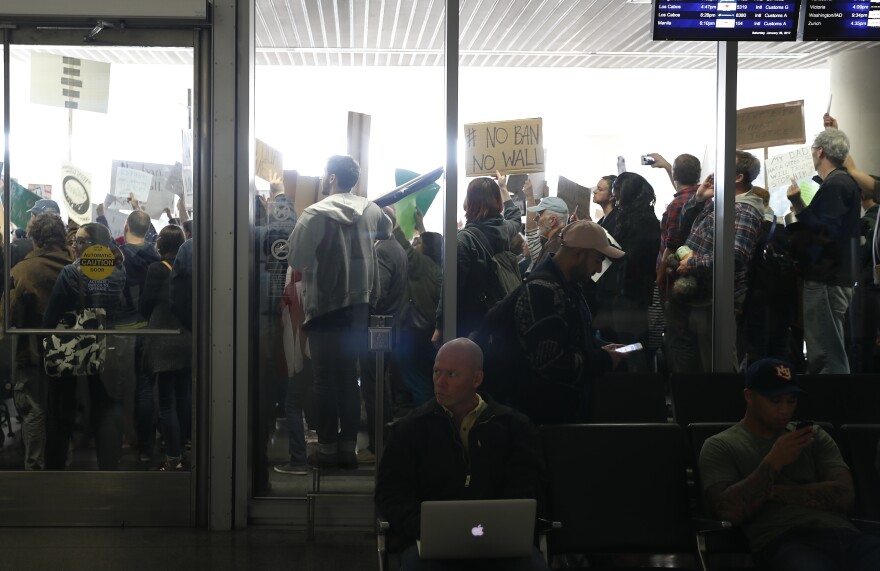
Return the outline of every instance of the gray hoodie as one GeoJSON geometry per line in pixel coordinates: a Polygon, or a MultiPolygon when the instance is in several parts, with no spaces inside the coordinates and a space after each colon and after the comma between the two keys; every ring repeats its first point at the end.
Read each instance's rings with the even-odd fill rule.
{"type": "Polygon", "coordinates": [[[328,197],[304,210],[290,237],[289,265],[295,270],[302,272],[302,296],[306,323],[315,318],[335,310],[358,304],[374,303],[378,295],[378,282],[377,265],[373,244],[375,240],[389,238],[393,225],[379,207],[365,198],[348,193],[340,193],[328,197]]]}

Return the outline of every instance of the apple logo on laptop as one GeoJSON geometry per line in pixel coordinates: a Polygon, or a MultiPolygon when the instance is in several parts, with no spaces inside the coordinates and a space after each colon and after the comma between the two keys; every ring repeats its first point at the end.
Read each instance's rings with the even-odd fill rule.
{"type": "Polygon", "coordinates": [[[478,524],[478,525],[472,528],[471,532],[474,537],[480,537],[484,535],[484,530],[482,524],[478,524]]]}

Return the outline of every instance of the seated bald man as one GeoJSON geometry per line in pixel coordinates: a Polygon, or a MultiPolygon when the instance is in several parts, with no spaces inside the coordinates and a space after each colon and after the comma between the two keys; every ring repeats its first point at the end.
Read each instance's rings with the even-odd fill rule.
{"type": "Polygon", "coordinates": [[[420,509],[422,501],[470,500],[532,498],[538,500],[538,515],[542,513],[546,475],[540,441],[536,430],[525,416],[505,406],[493,402],[489,396],[477,392],[483,380],[483,355],[478,345],[465,337],[447,342],[438,352],[433,369],[434,398],[394,424],[379,467],[375,499],[381,514],[389,521],[392,531],[404,541],[401,571],[488,569],[533,571],[549,569],[536,548],[530,558],[511,560],[441,561],[420,559],[415,543],[420,535],[420,509]]]}

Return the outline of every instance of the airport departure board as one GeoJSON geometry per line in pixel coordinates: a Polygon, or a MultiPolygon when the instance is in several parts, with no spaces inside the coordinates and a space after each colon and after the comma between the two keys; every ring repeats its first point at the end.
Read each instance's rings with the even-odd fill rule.
{"type": "Polygon", "coordinates": [[[763,41],[796,41],[800,4],[800,0],[785,1],[747,2],[676,2],[665,0],[654,0],[653,40],[763,41]]]}
{"type": "Polygon", "coordinates": [[[805,0],[806,4],[803,40],[880,40],[880,0],[872,0],[860,2],[849,1],[805,0]]]}

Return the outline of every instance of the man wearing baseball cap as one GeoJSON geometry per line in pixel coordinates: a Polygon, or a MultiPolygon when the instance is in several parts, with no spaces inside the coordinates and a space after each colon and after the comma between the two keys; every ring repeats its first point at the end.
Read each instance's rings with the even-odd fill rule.
{"type": "Polygon", "coordinates": [[[777,570],[857,570],[880,569],[880,538],[863,534],[846,518],[846,512],[853,506],[854,492],[850,472],[832,438],[817,425],[791,423],[800,396],[804,394],[791,364],[777,359],[763,359],[750,366],[746,373],[744,395],[747,405],[743,420],[705,442],[700,454],[699,467],[706,501],[717,517],[742,525],[758,564],[763,568],[777,570]]]}
{"type": "Polygon", "coordinates": [[[516,304],[515,315],[517,338],[529,361],[529,373],[522,394],[520,409],[536,423],[555,423],[582,422],[587,420],[587,407],[592,379],[615,368],[623,356],[615,351],[620,345],[599,345],[594,335],[591,312],[581,286],[599,272],[606,257],[617,258],[624,256],[624,252],[611,245],[604,229],[592,221],[576,221],[562,229],[559,235],[559,249],[536,268],[529,277],[516,304]]]}
{"type": "Polygon", "coordinates": [[[540,241],[540,254],[533,259],[532,267],[535,268],[543,262],[551,253],[555,253],[559,247],[558,233],[567,223],[569,216],[569,209],[564,200],[558,197],[545,197],[538,205],[527,208],[528,213],[535,213],[535,222],[537,226],[537,234],[530,232],[527,224],[527,237],[530,247],[530,251],[534,251],[533,244],[536,237],[540,241]]]}

